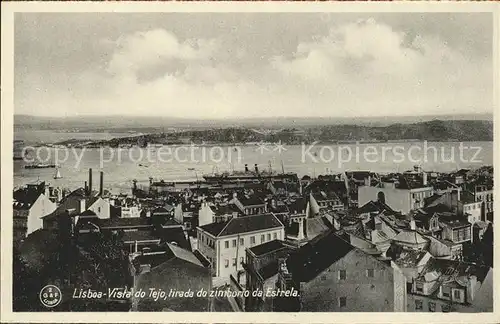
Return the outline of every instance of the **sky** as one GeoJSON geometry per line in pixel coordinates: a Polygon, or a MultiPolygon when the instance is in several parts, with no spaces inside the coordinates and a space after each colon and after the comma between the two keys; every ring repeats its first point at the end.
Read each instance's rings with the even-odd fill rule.
{"type": "Polygon", "coordinates": [[[156,116],[194,118],[329,117],[411,116],[451,114],[493,113],[493,17],[490,13],[18,13],[15,17],[14,43],[15,113],[42,116],[122,115],[127,116],[156,116]]]}

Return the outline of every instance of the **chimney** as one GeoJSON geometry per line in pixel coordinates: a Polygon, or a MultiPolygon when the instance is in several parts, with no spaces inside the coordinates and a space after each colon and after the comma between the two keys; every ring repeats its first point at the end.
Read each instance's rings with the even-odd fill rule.
{"type": "Polygon", "coordinates": [[[423,185],[426,186],[428,182],[428,177],[427,172],[423,172],[423,185]]]}
{"type": "Polygon", "coordinates": [[[255,172],[258,173],[259,173],[258,166],[259,165],[255,164],[255,172]]]}
{"type": "Polygon", "coordinates": [[[410,229],[412,230],[416,230],[416,223],[413,217],[412,217],[410,221],[410,229]]]}
{"type": "Polygon", "coordinates": [[[249,171],[248,166],[248,164],[245,164],[245,172],[248,172],[249,171]]]}
{"type": "Polygon", "coordinates": [[[365,178],[365,186],[371,186],[371,177],[369,174],[367,178],[365,178]]]}
{"type": "Polygon", "coordinates": [[[80,202],[80,208],[79,213],[81,213],[85,211],[86,209],[86,201],[85,199],[81,199],[80,202]]]}
{"type": "Polygon", "coordinates": [[[92,193],[92,170],[93,169],[89,168],[89,180],[88,195],[91,195],[92,193]]]}
{"type": "Polygon", "coordinates": [[[88,192],[88,184],[86,180],[84,183],[84,193],[87,194],[88,192]]]}
{"type": "Polygon", "coordinates": [[[100,173],[100,181],[99,192],[99,196],[102,196],[103,194],[104,177],[104,174],[102,170],[100,173]]]}

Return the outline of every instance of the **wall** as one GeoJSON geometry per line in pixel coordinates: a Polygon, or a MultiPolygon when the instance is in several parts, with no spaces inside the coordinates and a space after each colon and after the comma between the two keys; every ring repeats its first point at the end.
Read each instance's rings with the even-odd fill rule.
{"type": "Polygon", "coordinates": [[[182,203],[178,203],[174,210],[174,219],[180,223],[183,224],[184,222],[183,218],[182,203]]]}
{"type": "Polygon", "coordinates": [[[476,222],[481,220],[481,214],[482,210],[481,207],[481,203],[477,203],[464,204],[463,208],[464,210],[464,214],[469,214],[467,217],[468,221],[472,224],[476,222]]]}
{"type": "Polygon", "coordinates": [[[101,198],[99,198],[87,209],[92,211],[96,214],[98,218],[103,219],[109,219],[110,217],[110,203],[107,201],[101,198]]]}
{"type": "Polygon", "coordinates": [[[147,273],[141,274],[136,278],[135,285],[136,288],[141,288],[147,293],[145,298],[141,298],[133,303],[138,305],[138,310],[143,311],[160,311],[166,308],[175,311],[182,311],[205,312],[211,310],[211,298],[196,297],[196,292],[202,289],[209,291],[212,289],[212,280],[208,269],[199,266],[183,260],[176,258],[160,265],[147,273]],[[162,289],[168,293],[172,289],[182,291],[186,291],[189,289],[194,292],[194,297],[190,298],[180,297],[155,300],[148,298],[149,288],[162,289]]]}
{"type": "Polygon", "coordinates": [[[241,257],[245,262],[246,254],[246,249],[275,239],[279,239],[283,240],[285,236],[283,228],[274,228],[274,229],[245,233],[241,235],[236,235],[220,238],[219,237],[217,246],[221,249],[217,251],[218,265],[217,277],[228,277],[232,274],[236,277],[236,272],[243,269],[241,262],[241,257]],[[255,243],[251,244],[251,237],[255,237],[255,243]],[[233,264],[233,258],[236,258],[236,268],[233,264]],[[243,245],[240,246],[239,239],[243,239],[243,245]],[[228,260],[229,264],[226,269],[225,260],[228,260]],[[236,247],[233,247],[233,240],[236,240],[236,247]],[[229,247],[227,249],[225,243],[228,240],[229,247]],[[264,235],[264,241],[261,241],[261,235],[264,235]],[[274,238],[274,234],[276,234],[276,238],[274,238]],[[270,233],[270,239],[268,236],[270,233]]]}
{"type": "Polygon", "coordinates": [[[378,192],[383,192],[385,196],[385,203],[389,206],[395,211],[399,211],[405,214],[409,212],[411,208],[410,199],[410,194],[409,190],[404,190],[392,188],[383,188],[364,186],[359,186],[358,189],[358,206],[362,206],[367,203],[371,201],[378,201],[378,192]]]}
{"type": "Polygon", "coordinates": [[[140,212],[141,212],[138,206],[132,206],[130,207],[121,207],[121,217],[124,218],[136,218],[140,217],[140,212]]]}
{"type": "Polygon", "coordinates": [[[215,275],[217,271],[217,266],[216,257],[217,253],[216,246],[212,247],[207,243],[207,239],[214,241],[214,245],[217,238],[198,228],[197,233],[197,248],[200,253],[211,262],[212,266],[211,270],[213,275],[215,275]]]}
{"type": "MultiPolygon", "coordinates": [[[[302,307],[301,311],[306,312],[326,312],[330,311],[339,312],[385,312],[394,311],[395,306],[394,297],[394,279],[393,269],[378,261],[372,257],[358,250],[353,250],[337,262],[332,265],[308,283],[304,283],[301,292],[302,307]],[[346,307],[339,307],[338,301],[339,297],[346,297],[346,307]],[[339,280],[339,270],[346,270],[347,276],[345,280],[339,280]],[[374,269],[374,278],[367,277],[366,269],[374,269]]],[[[397,280],[404,281],[400,284],[405,284],[404,277],[398,276],[397,280]]]]}
{"type": "Polygon", "coordinates": [[[406,302],[407,290],[406,279],[402,271],[397,266],[394,262],[391,261],[391,267],[393,268],[394,282],[394,307],[393,312],[406,312],[406,302]]]}
{"type": "Polygon", "coordinates": [[[18,242],[22,240],[26,237],[27,225],[27,224],[29,212],[28,210],[21,209],[23,210],[14,210],[13,213],[14,217],[13,218],[13,238],[15,242],[18,242]]]}
{"type": "Polygon", "coordinates": [[[431,312],[429,303],[433,303],[436,304],[434,312],[463,312],[467,313],[474,312],[478,312],[472,306],[468,305],[463,305],[455,303],[451,304],[451,303],[447,301],[434,298],[430,298],[426,296],[417,295],[409,293],[407,296],[407,312],[431,312]],[[416,305],[417,301],[422,303],[422,309],[417,310],[416,305]]]}
{"type": "Polygon", "coordinates": [[[34,204],[30,207],[27,223],[27,229],[26,236],[33,232],[39,229],[43,228],[43,222],[42,217],[54,212],[56,208],[56,204],[49,200],[49,199],[45,194],[41,194],[34,204]]]}
{"type": "Polygon", "coordinates": [[[207,203],[202,203],[202,204],[199,211],[199,222],[198,226],[203,226],[214,222],[214,218],[215,214],[207,203]]]}

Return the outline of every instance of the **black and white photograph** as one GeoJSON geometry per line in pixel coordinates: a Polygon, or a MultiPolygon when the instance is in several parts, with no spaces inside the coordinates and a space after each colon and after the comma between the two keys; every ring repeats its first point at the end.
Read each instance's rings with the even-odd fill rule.
{"type": "MultiPolygon", "coordinates": [[[[11,186],[3,182],[2,217],[3,233],[12,232],[8,242],[12,268],[2,262],[2,271],[12,272],[10,306],[13,313],[97,312],[101,314],[155,312],[263,313],[493,313],[494,215],[494,131],[496,46],[495,17],[491,7],[483,12],[387,11],[340,12],[298,11],[118,12],[14,12],[11,26],[12,72],[11,151],[2,146],[2,165],[8,156],[11,186]]],[[[236,322],[244,322],[247,315],[239,315],[236,322]]]]}

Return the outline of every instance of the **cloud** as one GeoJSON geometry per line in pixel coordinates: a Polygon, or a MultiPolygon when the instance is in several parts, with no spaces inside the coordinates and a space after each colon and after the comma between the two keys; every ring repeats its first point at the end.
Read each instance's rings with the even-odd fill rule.
{"type": "Polygon", "coordinates": [[[155,29],[127,34],[114,40],[101,41],[98,45],[107,49],[108,58],[100,68],[93,67],[72,77],[70,73],[43,75],[32,73],[24,79],[17,95],[16,106],[24,113],[66,114],[70,111],[79,114],[155,115],[197,118],[297,116],[367,116],[454,113],[471,113],[473,108],[491,112],[492,92],[491,60],[472,59],[437,36],[420,34],[415,37],[370,18],[331,26],[329,32],[296,43],[294,52],[263,59],[260,51],[252,51],[236,43],[230,46],[223,34],[213,38],[180,39],[172,32],[165,29],[155,29]],[[237,56],[235,60],[227,59],[233,55],[237,56]]]}
{"type": "Polygon", "coordinates": [[[479,61],[473,62],[458,51],[449,47],[445,41],[435,37],[417,36],[408,45],[406,35],[372,19],[366,19],[333,28],[328,35],[298,45],[293,57],[287,58],[280,56],[273,58],[271,66],[286,78],[295,78],[295,88],[302,88],[306,83],[311,93],[324,97],[326,102],[343,106],[350,114],[354,115],[365,110],[365,114],[374,115],[384,112],[390,115],[412,113],[405,108],[415,109],[419,113],[439,113],[436,107],[447,108],[448,112],[469,111],[471,107],[479,107],[490,104],[492,82],[488,71],[489,61],[479,61]],[[465,91],[469,93],[468,98],[460,95],[465,91]],[[481,94],[487,94],[482,99],[481,94]],[[457,101],[458,96],[463,100],[457,101]]]}
{"type": "Polygon", "coordinates": [[[144,32],[139,32],[119,38],[113,42],[108,42],[115,46],[115,51],[107,67],[107,71],[113,74],[130,73],[136,73],[142,69],[146,68],[150,68],[169,60],[185,60],[190,61],[203,60],[209,58],[217,50],[217,44],[215,40],[188,40],[184,42],[179,42],[175,35],[163,29],[157,29],[144,32]]]}

